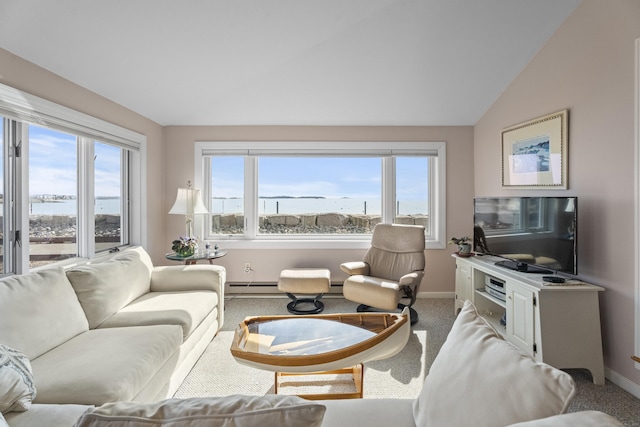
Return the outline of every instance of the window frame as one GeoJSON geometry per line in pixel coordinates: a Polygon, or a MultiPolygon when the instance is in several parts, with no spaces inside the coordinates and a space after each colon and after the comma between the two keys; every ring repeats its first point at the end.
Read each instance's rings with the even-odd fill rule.
{"type": "MultiPolygon", "coordinates": [[[[66,265],[77,263],[79,258],[93,258],[101,256],[104,252],[95,252],[93,220],[93,143],[96,141],[120,147],[127,158],[122,185],[127,187],[128,200],[123,200],[123,207],[129,211],[128,219],[123,218],[121,233],[128,233],[129,245],[146,245],[148,231],[144,225],[147,210],[146,187],[146,173],[147,143],[146,136],[114,124],[5,85],[0,84],[0,117],[12,126],[11,130],[16,138],[7,138],[8,133],[5,128],[5,153],[20,152],[20,156],[5,156],[5,176],[4,195],[9,190],[13,191],[14,209],[9,213],[15,224],[4,244],[4,257],[14,263],[5,275],[29,272],[29,196],[29,162],[28,125],[32,124],[72,134],[78,138],[78,218],[77,227],[78,257],[50,263],[41,268],[53,265],[66,265]],[[16,245],[13,239],[17,231],[21,234],[21,244],[16,245]],[[7,166],[13,160],[10,172],[7,166]],[[13,147],[14,142],[19,148],[13,147]]],[[[5,216],[8,208],[5,202],[5,216]]]]}
{"type": "Polygon", "coordinates": [[[209,157],[213,155],[228,155],[243,156],[249,160],[245,162],[245,231],[243,235],[216,235],[210,233],[210,216],[196,216],[194,224],[196,235],[202,236],[205,241],[223,242],[225,248],[236,249],[360,249],[369,247],[371,235],[307,235],[261,235],[257,233],[257,165],[259,156],[320,156],[325,155],[344,156],[380,156],[382,160],[382,223],[392,223],[395,216],[395,174],[393,156],[409,156],[414,155],[430,157],[429,182],[431,233],[426,237],[425,244],[427,249],[442,249],[446,247],[446,142],[438,142],[326,141],[313,143],[298,141],[269,142],[249,141],[196,141],[194,153],[194,178],[195,186],[202,189],[205,205],[209,208],[211,190],[210,183],[209,157]]]}

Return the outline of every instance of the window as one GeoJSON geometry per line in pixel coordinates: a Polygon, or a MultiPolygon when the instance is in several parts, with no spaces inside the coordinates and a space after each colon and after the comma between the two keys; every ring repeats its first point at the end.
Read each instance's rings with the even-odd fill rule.
{"type": "Polygon", "coordinates": [[[404,157],[400,156],[395,158],[395,170],[396,184],[395,188],[396,198],[395,223],[411,223],[425,226],[427,235],[430,235],[430,229],[433,225],[428,219],[434,216],[430,208],[434,203],[429,201],[430,184],[433,180],[431,170],[433,167],[431,157],[425,156],[420,156],[404,157]]]}
{"type": "Polygon", "coordinates": [[[207,240],[224,241],[226,247],[255,247],[260,244],[264,247],[303,247],[313,241],[313,247],[362,247],[361,242],[368,242],[373,226],[380,222],[424,225],[426,230],[427,248],[444,247],[444,183],[445,143],[365,143],[357,142],[312,144],[287,142],[271,143],[267,150],[260,143],[242,142],[234,143],[202,142],[196,144],[196,184],[203,189],[203,198],[211,213],[196,224],[197,234],[207,240]]]}
{"type": "Polygon", "coordinates": [[[369,233],[372,226],[381,219],[381,186],[382,164],[380,158],[370,157],[292,157],[266,156],[258,158],[258,234],[290,235],[295,234],[346,234],[369,233]]]}
{"type": "Polygon", "coordinates": [[[128,217],[125,200],[128,200],[128,187],[124,184],[123,179],[126,175],[128,156],[127,150],[101,142],[94,141],[94,192],[95,196],[94,209],[94,231],[96,252],[104,251],[116,246],[128,244],[127,226],[125,222],[128,217]]]}
{"type": "Polygon", "coordinates": [[[29,169],[29,258],[30,268],[77,256],[78,187],[77,182],[78,172],[78,140],[76,136],[34,125],[28,125],[29,169]]]}
{"type": "Polygon", "coordinates": [[[145,142],[144,136],[0,84],[0,116],[2,135],[2,157],[0,173],[2,209],[2,274],[21,273],[37,267],[78,257],[90,258],[101,252],[117,246],[143,243],[142,214],[144,207],[142,168],[145,142]]]}
{"type": "Polygon", "coordinates": [[[210,158],[211,192],[209,210],[212,214],[211,221],[211,230],[212,234],[243,235],[244,231],[244,158],[237,156],[218,156],[210,158]]]}

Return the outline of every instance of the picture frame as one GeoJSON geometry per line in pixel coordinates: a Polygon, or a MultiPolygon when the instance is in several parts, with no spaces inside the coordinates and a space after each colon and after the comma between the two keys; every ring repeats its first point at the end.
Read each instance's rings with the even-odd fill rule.
{"type": "Polygon", "coordinates": [[[567,189],[568,138],[568,111],[566,109],[503,129],[502,134],[502,186],[529,189],[567,189]]]}

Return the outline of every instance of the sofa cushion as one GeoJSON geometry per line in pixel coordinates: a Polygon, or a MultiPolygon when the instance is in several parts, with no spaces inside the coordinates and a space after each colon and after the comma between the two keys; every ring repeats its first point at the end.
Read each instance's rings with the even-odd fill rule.
{"type": "Polygon", "coordinates": [[[211,291],[192,291],[190,292],[152,292],[145,294],[133,301],[100,325],[100,328],[111,327],[119,327],[137,325],[148,325],[169,324],[181,326],[183,333],[183,340],[187,339],[206,317],[218,305],[218,293],[211,291]]]}
{"type": "Polygon", "coordinates": [[[447,425],[502,426],[564,413],[575,392],[575,385],[570,375],[543,363],[538,363],[506,341],[479,315],[473,305],[467,300],[431,367],[420,394],[414,403],[414,416],[416,425],[441,426],[447,425]],[[461,411],[461,398],[464,404],[461,411]]]}
{"type": "Polygon", "coordinates": [[[168,377],[158,383],[163,384],[168,381],[173,369],[163,369],[167,363],[177,363],[179,353],[178,349],[182,342],[182,329],[175,325],[158,325],[156,326],[134,326],[122,328],[111,328],[90,330],[73,338],[64,344],[31,361],[35,383],[38,393],[34,402],[39,403],[69,403],[95,405],[122,400],[133,400],[148,383],[160,372],[168,377]]]}
{"type": "Polygon", "coordinates": [[[307,401],[296,396],[267,395],[263,396],[248,396],[234,395],[229,397],[209,398],[169,399],[159,402],[147,404],[138,404],[127,402],[121,402],[104,405],[98,408],[88,410],[78,421],[75,427],[147,427],[151,425],[159,427],[163,426],[180,427],[285,427],[292,426],[317,427],[321,425],[325,409],[323,405],[307,401]]]}
{"type": "Polygon", "coordinates": [[[0,280],[0,342],[25,354],[29,360],[33,360],[40,355],[88,329],[87,320],[75,293],[62,268],[47,268],[35,273],[7,277],[0,280]]]}
{"type": "Polygon", "coordinates": [[[36,393],[31,366],[26,356],[19,352],[4,345],[0,344],[0,413],[4,413],[12,411],[24,411],[28,410],[36,393]]]}
{"type": "Polygon", "coordinates": [[[90,329],[95,328],[132,301],[149,291],[151,271],[146,259],[148,256],[142,249],[126,251],[106,261],[86,264],[72,268],[66,273],[76,293],[88,320],[90,329]]]}

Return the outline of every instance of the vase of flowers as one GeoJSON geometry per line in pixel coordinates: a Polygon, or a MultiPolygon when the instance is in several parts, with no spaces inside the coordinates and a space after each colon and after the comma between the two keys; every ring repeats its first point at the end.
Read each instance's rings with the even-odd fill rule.
{"type": "Polygon", "coordinates": [[[450,244],[456,244],[458,247],[457,255],[465,257],[471,256],[471,242],[470,244],[471,239],[468,235],[460,238],[454,237],[451,238],[448,243],[450,244]]]}
{"type": "Polygon", "coordinates": [[[194,255],[197,250],[198,246],[198,241],[197,237],[189,237],[181,236],[180,238],[173,241],[172,244],[172,249],[176,254],[180,256],[187,257],[194,255]]]}

